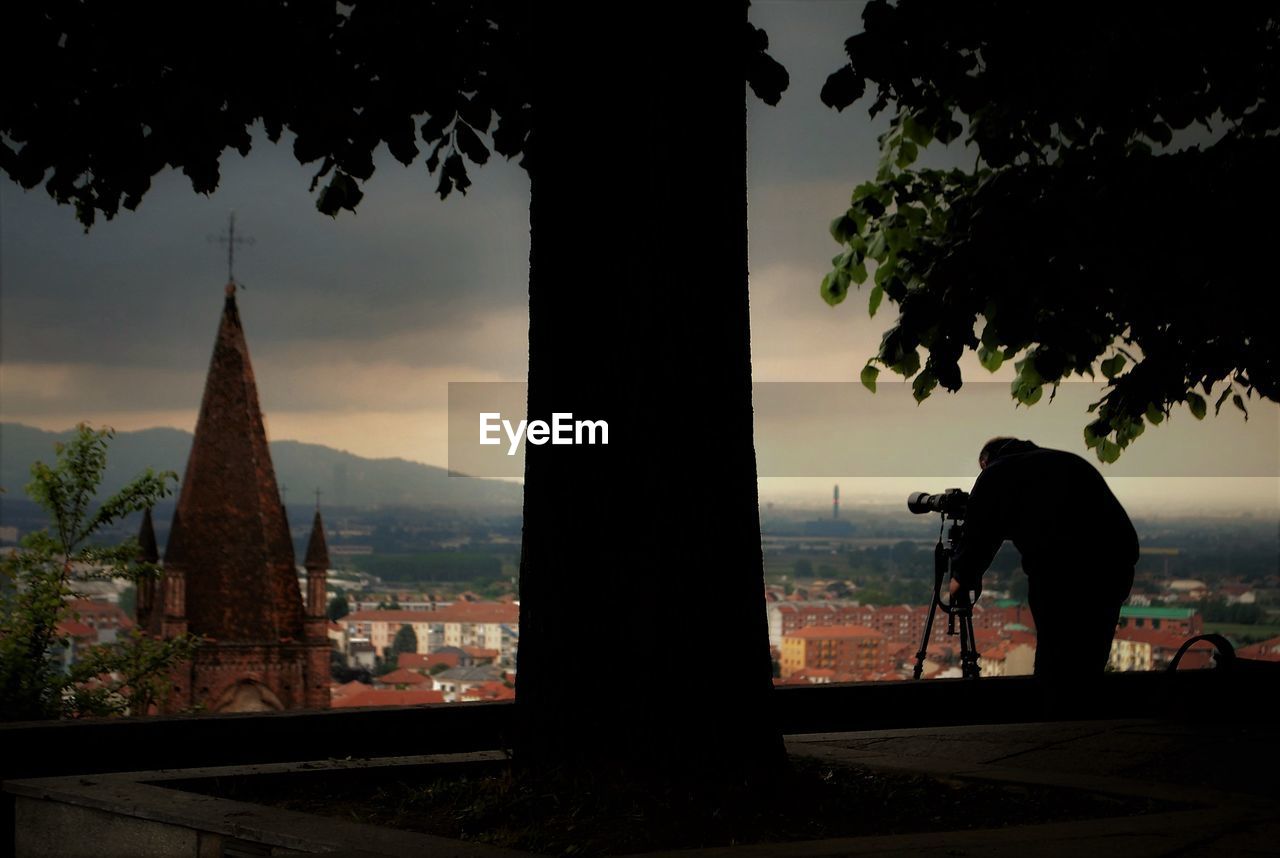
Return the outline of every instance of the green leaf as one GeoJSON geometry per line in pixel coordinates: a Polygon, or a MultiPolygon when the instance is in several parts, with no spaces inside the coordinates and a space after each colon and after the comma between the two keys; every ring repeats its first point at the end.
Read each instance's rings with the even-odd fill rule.
{"type": "Polygon", "coordinates": [[[919,403],[928,397],[937,385],[937,379],[932,372],[926,370],[918,374],[912,384],[913,397],[919,403]]]}
{"type": "Polygon", "coordinates": [[[876,391],[876,383],[880,370],[871,364],[867,364],[861,372],[860,379],[862,384],[874,394],[876,391]]]}
{"type": "Polygon", "coordinates": [[[1095,421],[1085,426],[1083,432],[1086,446],[1091,449],[1096,447],[1105,437],[1110,432],[1110,427],[1108,421],[1095,421]]]}
{"type": "Polygon", "coordinates": [[[897,270],[897,261],[895,257],[889,255],[877,268],[874,278],[876,286],[883,286],[889,282],[896,274],[897,270]]]}
{"type": "Polygon", "coordinates": [[[847,290],[848,275],[841,271],[834,271],[828,273],[823,279],[820,286],[820,294],[829,306],[835,306],[842,302],[847,296],[847,290]],[[844,287],[840,286],[843,281],[844,287]]]}
{"type": "Polygon", "coordinates": [[[905,169],[911,165],[916,159],[918,155],[918,149],[917,145],[909,140],[903,140],[898,149],[898,154],[895,160],[895,164],[901,169],[905,169]]]}
{"type": "Polygon", "coordinates": [[[875,285],[871,291],[869,297],[869,316],[874,317],[883,299],[884,291],[880,285],[875,285]]]}
{"type": "Polygon", "coordinates": [[[883,261],[885,255],[887,250],[887,238],[883,229],[876,231],[869,245],[867,251],[867,256],[878,261],[883,261]]]}
{"type": "Polygon", "coordinates": [[[1116,431],[1116,440],[1120,447],[1127,447],[1130,441],[1138,437],[1146,430],[1141,418],[1124,422],[1116,431]]]}
{"type": "Polygon", "coordinates": [[[1029,355],[1025,358],[1016,362],[1014,366],[1020,380],[1028,385],[1039,385],[1043,381],[1035,366],[1033,355],[1029,355]]]}
{"type": "Polygon", "coordinates": [[[1025,358],[1014,364],[1018,374],[1011,384],[1012,395],[1021,403],[1028,406],[1033,405],[1040,400],[1043,394],[1043,380],[1035,367],[1034,355],[1030,354],[1025,358]]]}
{"type": "Polygon", "coordinates": [[[1148,405],[1145,413],[1146,419],[1154,425],[1159,425],[1163,420],[1165,415],[1161,408],[1153,403],[1148,405]]]}
{"type": "Polygon", "coordinates": [[[1118,354],[1109,359],[1101,362],[1101,370],[1105,377],[1109,379],[1114,379],[1120,372],[1126,364],[1126,358],[1122,355],[1118,354]]]}
{"type": "Polygon", "coordinates": [[[911,114],[904,114],[902,124],[905,137],[923,147],[929,145],[933,138],[932,133],[926,125],[918,121],[911,114]]]}
{"type": "Polygon", "coordinates": [[[879,186],[873,182],[865,182],[855,187],[852,194],[851,203],[856,203],[863,199],[876,196],[879,190],[879,186]]]}
{"type": "Polygon", "coordinates": [[[829,230],[832,237],[837,243],[844,244],[848,242],[851,237],[859,232],[857,223],[847,213],[836,217],[830,223],[829,230]]]}
{"type": "Polygon", "coordinates": [[[919,371],[920,365],[920,358],[917,350],[913,348],[912,349],[904,351],[901,357],[891,368],[905,378],[909,378],[919,371]]]}
{"type": "Polygon", "coordinates": [[[1207,406],[1205,400],[1199,395],[1193,392],[1187,392],[1185,400],[1189,407],[1191,412],[1196,419],[1201,420],[1206,416],[1207,410],[1207,406]]]}
{"type": "Polygon", "coordinates": [[[978,358],[982,366],[990,372],[994,373],[1001,367],[1004,361],[1004,356],[1002,350],[998,348],[991,349],[984,345],[980,345],[977,351],[978,358]]]}
{"type": "Polygon", "coordinates": [[[864,261],[859,261],[858,263],[850,266],[846,269],[852,282],[860,286],[866,281],[868,275],[864,261]]]}
{"type": "Polygon", "coordinates": [[[1099,460],[1108,464],[1113,463],[1118,460],[1121,453],[1121,447],[1115,443],[1105,439],[1101,439],[1096,449],[1096,453],[1099,460]]]}

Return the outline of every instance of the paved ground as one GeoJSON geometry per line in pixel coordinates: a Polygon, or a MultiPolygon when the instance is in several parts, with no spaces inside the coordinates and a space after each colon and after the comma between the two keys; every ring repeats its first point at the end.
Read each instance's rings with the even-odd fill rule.
{"type": "MultiPolygon", "coordinates": [[[[944,856],[1105,858],[1109,856],[1280,856],[1280,733],[1273,724],[1199,720],[1121,720],[930,728],[798,735],[787,738],[790,753],[949,777],[1047,785],[1121,796],[1140,796],[1171,803],[1174,811],[1041,825],[1020,824],[1012,807],[1007,827],[959,832],[894,835],[681,851],[686,858],[786,858],[804,856],[944,856]]],[[[348,823],[168,790],[156,785],[169,777],[191,778],[192,770],[164,774],[77,776],[22,782],[17,793],[46,801],[29,806],[68,813],[108,812],[205,833],[220,843],[228,837],[289,845],[304,852],[345,847],[345,855],[487,854],[495,850],[375,827],[354,839],[348,823]],[[346,825],[329,836],[324,828],[346,825]]],[[[27,849],[28,854],[67,856],[69,851],[47,848],[53,841],[36,836],[43,849],[27,849]]],[[[383,766],[390,760],[327,763],[335,768],[383,766]]],[[[400,759],[398,764],[421,765],[424,761],[457,762],[460,756],[400,759]]],[[[258,773],[298,769],[288,763],[246,767],[258,773]]],[[[1207,702],[1187,703],[1198,712],[1214,714],[1207,702]]],[[[1258,711],[1275,712],[1268,699],[1257,699],[1258,711]]],[[[94,845],[84,855],[113,854],[94,845]]],[[[466,754],[465,759],[495,758],[501,755],[466,754]]],[[[48,823],[66,835],[65,820],[48,823]]]]}
{"type": "Polygon", "coordinates": [[[1272,725],[1128,720],[942,728],[794,736],[787,740],[792,752],[873,766],[961,777],[1053,785],[1117,794],[1146,796],[1185,804],[1189,809],[1166,813],[1044,825],[1012,827],[968,832],[855,838],[805,843],[700,850],[686,854],[748,856],[1065,856],[1095,858],[1106,856],[1280,856],[1280,733],[1272,725]]]}

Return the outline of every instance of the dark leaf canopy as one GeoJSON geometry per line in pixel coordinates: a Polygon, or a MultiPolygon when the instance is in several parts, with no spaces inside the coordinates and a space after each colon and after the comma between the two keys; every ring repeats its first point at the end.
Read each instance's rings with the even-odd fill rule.
{"type": "Polygon", "coordinates": [[[409,165],[426,151],[428,169],[440,173],[440,196],[467,187],[464,159],[482,165],[493,151],[510,158],[524,153],[530,130],[530,106],[526,89],[524,5],[483,0],[423,3],[230,2],[185,4],[178,16],[171,5],[91,1],[18,4],[9,15],[3,38],[4,87],[0,167],[27,189],[43,183],[56,200],[74,205],[83,224],[137,207],[156,173],[168,166],[181,170],[200,194],[217,188],[222,154],[228,149],[248,153],[252,128],[260,122],[273,142],[292,131],[294,154],[302,164],[317,164],[318,208],[329,214],[355,207],[362,194],[358,185],[374,173],[373,151],[383,143],[397,160],[409,165]]]}
{"type": "Polygon", "coordinates": [[[972,349],[989,371],[1015,359],[1014,399],[1029,406],[1069,375],[1104,376],[1108,385],[1085,432],[1085,441],[1106,462],[1181,402],[1198,418],[1206,414],[1205,396],[1243,408],[1253,395],[1280,400],[1280,363],[1270,298],[1277,280],[1271,255],[1273,219],[1265,214],[1280,191],[1280,24],[1267,5],[1230,4],[1212,9],[1143,3],[1058,7],[993,0],[961,4],[922,0],[872,1],[864,12],[865,31],[845,42],[850,62],[830,75],[821,98],[839,110],[871,93],[870,113],[894,109],[876,178],[854,189],[850,207],[830,224],[842,251],[822,285],[823,298],[836,305],[852,286],[871,280],[870,312],[887,296],[900,312],[871,361],[911,378],[919,400],[937,386],[954,391],[962,385],[958,359],[972,349]],[[972,170],[935,170],[914,166],[921,147],[962,137],[976,155],[972,170]]]}
{"type": "MultiPolygon", "coordinates": [[[[138,207],[156,174],[168,166],[183,171],[197,193],[210,193],[219,185],[221,157],[229,148],[246,155],[259,122],[273,143],[289,130],[298,162],[316,165],[317,208],[328,215],[355,209],[374,170],[373,152],[382,144],[406,166],[422,158],[442,198],[471,185],[467,166],[485,164],[493,153],[527,164],[532,125],[530,4],[490,0],[386,3],[358,0],[342,3],[232,0],[183,4],[180,16],[167,4],[59,0],[15,5],[0,38],[0,60],[7,85],[0,96],[0,168],[26,189],[43,183],[54,200],[73,205],[83,225],[138,207]]],[[[774,104],[787,86],[787,72],[768,55],[766,33],[747,24],[745,35],[744,72],[755,93],[774,104]]]]}
{"type": "Polygon", "coordinates": [[[788,88],[790,80],[789,75],[785,68],[768,53],[769,40],[764,30],[746,23],[745,51],[746,79],[752,90],[761,100],[770,105],[777,105],[784,91],[788,88]]]}

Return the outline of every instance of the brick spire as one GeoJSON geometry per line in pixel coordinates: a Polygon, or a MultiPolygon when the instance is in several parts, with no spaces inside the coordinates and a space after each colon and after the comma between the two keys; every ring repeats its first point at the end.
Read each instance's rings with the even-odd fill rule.
{"type": "Polygon", "coordinates": [[[138,537],[139,549],[138,562],[156,564],[160,561],[150,506],[145,510],[138,537]]]}
{"type": "MultiPolygon", "coordinates": [[[[321,618],[325,616],[327,606],[325,601],[329,560],[320,510],[317,504],[304,562],[308,583],[307,614],[313,618],[321,618]]],[[[309,638],[322,639],[327,647],[327,626],[317,625],[309,630],[309,638]]]]}
{"type": "Polygon", "coordinates": [[[234,283],[229,282],[195,434],[165,554],[166,573],[180,572],[185,581],[185,612],[189,631],[221,641],[273,641],[303,637],[303,607],[294,564],[294,551],[269,452],[249,354],[236,303],[234,283]]]}
{"type": "Polygon", "coordinates": [[[304,562],[304,567],[308,569],[318,568],[322,570],[327,570],[329,566],[329,559],[320,510],[316,508],[311,533],[309,539],[304,562]]]}

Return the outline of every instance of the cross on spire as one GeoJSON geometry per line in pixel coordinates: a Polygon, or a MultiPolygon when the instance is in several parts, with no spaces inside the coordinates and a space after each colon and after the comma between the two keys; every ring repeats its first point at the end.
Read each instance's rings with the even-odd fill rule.
{"type": "Polygon", "coordinates": [[[320,508],[320,499],[322,492],[319,488],[315,488],[316,504],[316,509],[319,510],[320,508]]]}
{"type": "Polygon", "coordinates": [[[208,240],[227,245],[228,283],[235,283],[234,274],[234,249],[237,244],[250,245],[255,244],[255,238],[236,235],[235,226],[235,211],[229,213],[229,226],[226,234],[219,236],[210,236],[208,240]]]}

